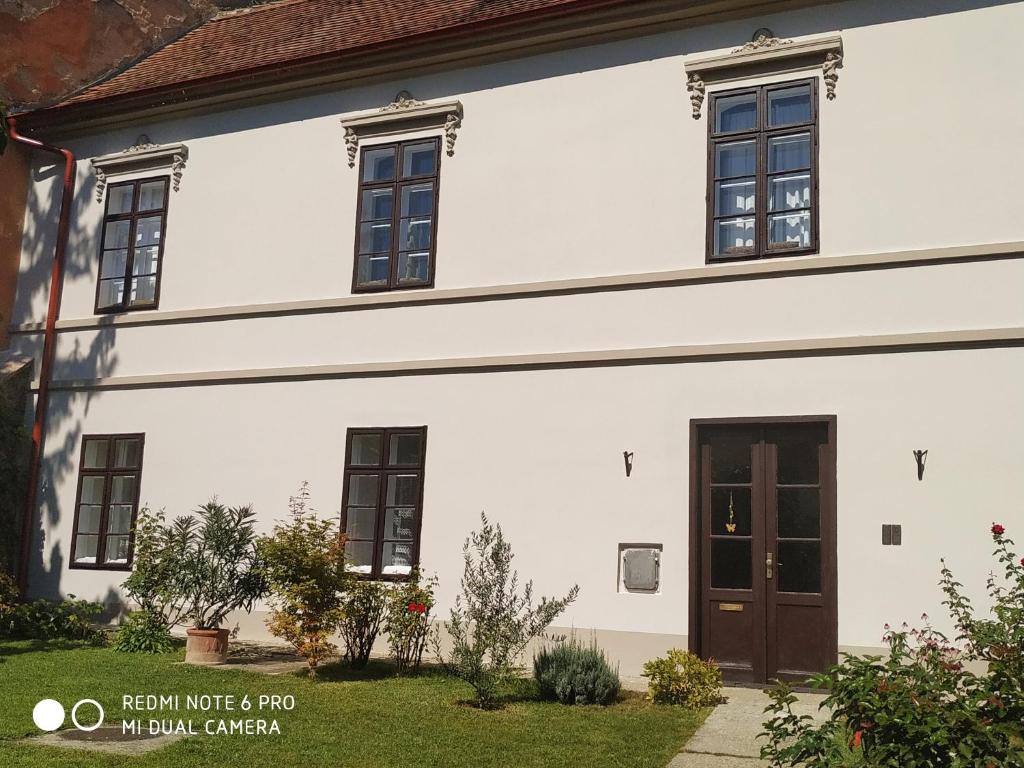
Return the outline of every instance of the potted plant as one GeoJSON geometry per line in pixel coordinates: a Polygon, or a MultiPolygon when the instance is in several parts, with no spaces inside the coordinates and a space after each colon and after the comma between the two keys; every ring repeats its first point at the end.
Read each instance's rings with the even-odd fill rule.
{"type": "Polygon", "coordinates": [[[250,506],[229,508],[213,499],[191,515],[175,520],[168,528],[166,541],[170,561],[173,565],[168,592],[172,594],[177,614],[193,624],[187,629],[186,662],[198,664],[221,664],[226,660],[229,631],[221,626],[229,613],[239,609],[248,611],[267,591],[264,565],[256,547],[255,515],[250,506]]]}

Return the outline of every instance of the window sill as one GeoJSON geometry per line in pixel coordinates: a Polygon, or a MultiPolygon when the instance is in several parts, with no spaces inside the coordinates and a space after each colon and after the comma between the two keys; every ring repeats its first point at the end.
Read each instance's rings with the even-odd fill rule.
{"type": "Polygon", "coordinates": [[[127,564],[112,564],[102,563],[98,564],[84,563],[72,563],[67,567],[71,570],[89,570],[100,571],[123,572],[129,572],[133,569],[131,563],[127,564]]]}

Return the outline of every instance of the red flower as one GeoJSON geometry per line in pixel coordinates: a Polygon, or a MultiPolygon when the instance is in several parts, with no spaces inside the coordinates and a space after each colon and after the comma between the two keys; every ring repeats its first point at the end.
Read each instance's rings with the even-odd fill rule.
{"type": "Polygon", "coordinates": [[[994,523],[991,528],[992,534],[997,535],[1001,535],[1005,532],[1005,528],[1000,524],[994,523]]]}
{"type": "Polygon", "coordinates": [[[417,604],[413,602],[410,602],[407,606],[408,613],[409,612],[417,612],[417,604]]]}
{"type": "Polygon", "coordinates": [[[1024,565],[1024,558],[1023,556],[1020,562],[1023,567],[1024,565]]]}
{"type": "Polygon", "coordinates": [[[851,745],[853,749],[860,748],[862,739],[863,731],[859,730],[854,733],[851,745]]]}
{"type": "Polygon", "coordinates": [[[425,604],[423,603],[419,603],[418,606],[418,613],[422,614],[426,612],[427,608],[425,604]]]}

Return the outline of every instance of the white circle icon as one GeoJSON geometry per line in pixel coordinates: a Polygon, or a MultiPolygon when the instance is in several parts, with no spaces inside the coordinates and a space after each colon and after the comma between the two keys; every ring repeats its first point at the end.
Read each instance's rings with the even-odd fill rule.
{"type": "MultiPolygon", "coordinates": [[[[103,708],[96,700],[90,699],[84,699],[77,702],[72,709],[71,714],[71,719],[76,728],[82,731],[88,732],[96,730],[103,722],[105,714],[103,708]],[[84,726],[80,724],[77,718],[77,710],[84,704],[91,704],[95,706],[99,713],[99,717],[96,723],[90,726],[84,726]]],[[[63,719],[63,709],[61,712],[61,719],[63,719]]]]}
{"type": "Polygon", "coordinates": [[[55,731],[63,724],[65,717],[65,712],[63,707],[58,701],[51,699],[45,699],[38,702],[33,709],[32,715],[34,723],[40,730],[47,731],[55,731]]]}

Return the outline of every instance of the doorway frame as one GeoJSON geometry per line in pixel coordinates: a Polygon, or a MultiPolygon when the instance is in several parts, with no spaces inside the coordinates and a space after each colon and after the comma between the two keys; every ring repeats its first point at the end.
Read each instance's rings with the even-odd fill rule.
{"type": "Polygon", "coordinates": [[[694,418],[690,420],[689,477],[689,530],[688,649],[692,653],[702,658],[702,599],[703,595],[702,572],[702,538],[700,499],[700,429],[712,426],[772,426],[790,424],[818,423],[826,426],[828,438],[828,458],[833,468],[831,487],[823,496],[825,504],[822,510],[822,546],[836,554],[831,560],[831,566],[822,570],[822,588],[825,595],[825,602],[827,640],[832,663],[838,662],[838,574],[837,499],[838,473],[837,415],[800,415],[782,416],[694,418]]]}

